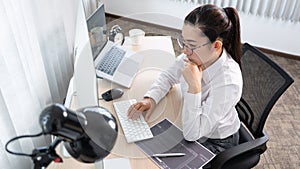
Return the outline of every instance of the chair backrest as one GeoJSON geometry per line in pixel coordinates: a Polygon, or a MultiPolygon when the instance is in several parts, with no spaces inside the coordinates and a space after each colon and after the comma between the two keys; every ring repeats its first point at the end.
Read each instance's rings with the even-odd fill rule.
{"type": "Polygon", "coordinates": [[[264,54],[254,47],[246,43],[243,46],[243,53],[241,63],[243,79],[243,91],[242,98],[236,107],[239,114],[240,119],[246,126],[248,128],[255,138],[261,137],[263,134],[263,129],[266,120],[272,108],[278,99],[284,92],[293,82],[293,79],[280,67],[274,62],[270,59],[264,54]]]}

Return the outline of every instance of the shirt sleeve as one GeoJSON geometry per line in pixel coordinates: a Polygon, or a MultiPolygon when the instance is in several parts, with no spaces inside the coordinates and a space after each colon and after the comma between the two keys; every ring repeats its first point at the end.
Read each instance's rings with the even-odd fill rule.
{"type": "Polygon", "coordinates": [[[181,70],[184,65],[183,60],[183,59],[185,56],[186,55],[182,54],[178,56],[173,65],[168,68],[162,72],[156,80],[152,85],[150,89],[148,90],[144,96],[145,97],[149,97],[155,100],[156,104],[166,95],[172,86],[178,83],[179,83],[179,79],[181,75],[181,70]]]}

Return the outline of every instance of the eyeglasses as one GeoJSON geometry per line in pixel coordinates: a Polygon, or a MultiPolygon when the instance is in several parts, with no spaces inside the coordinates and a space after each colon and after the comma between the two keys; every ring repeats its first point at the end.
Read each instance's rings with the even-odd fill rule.
{"type": "Polygon", "coordinates": [[[183,38],[182,36],[178,34],[177,37],[177,41],[180,48],[184,49],[184,47],[185,47],[187,51],[187,55],[192,55],[194,50],[202,47],[210,43],[211,42],[208,42],[204,44],[200,45],[196,47],[191,47],[187,44],[185,43],[183,38]]]}

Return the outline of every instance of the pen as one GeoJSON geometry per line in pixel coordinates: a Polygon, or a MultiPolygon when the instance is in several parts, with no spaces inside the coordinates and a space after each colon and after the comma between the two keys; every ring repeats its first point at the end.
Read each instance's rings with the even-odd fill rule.
{"type": "Polygon", "coordinates": [[[154,154],[151,156],[158,157],[177,157],[187,155],[184,153],[163,153],[161,154],[154,154]]]}

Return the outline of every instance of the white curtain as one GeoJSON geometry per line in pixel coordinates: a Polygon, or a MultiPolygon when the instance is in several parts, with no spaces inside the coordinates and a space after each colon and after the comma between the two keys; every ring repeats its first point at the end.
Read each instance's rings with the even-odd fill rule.
{"type": "MultiPolygon", "coordinates": [[[[5,152],[4,146],[9,139],[16,136],[27,134],[35,134],[41,131],[38,121],[40,112],[48,105],[55,102],[63,103],[66,94],[69,81],[73,73],[73,60],[72,55],[75,27],[75,23],[78,0],[0,0],[0,134],[0,169],[27,169],[32,168],[32,163],[31,158],[11,155],[5,152]]],[[[51,140],[47,137],[42,137],[38,139],[25,139],[13,142],[8,148],[20,152],[31,153],[34,147],[44,145],[48,145],[51,140]]]]}
{"type": "Polygon", "coordinates": [[[102,0],[82,0],[84,9],[85,11],[86,18],[87,18],[95,11],[98,6],[98,4],[102,2],[102,0]]]}
{"type": "Polygon", "coordinates": [[[201,4],[205,4],[209,3],[214,4],[218,6],[225,7],[230,6],[234,7],[241,12],[243,12],[247,14],[257,15],[276,19],[287,21],[296,22],[300,22],[300,1],[298,0],[171,0],[173,1],[177,1],[187,3],[201,4]]]}

